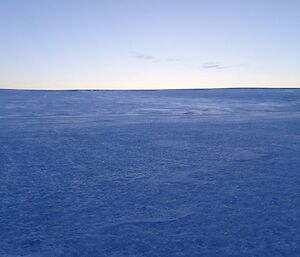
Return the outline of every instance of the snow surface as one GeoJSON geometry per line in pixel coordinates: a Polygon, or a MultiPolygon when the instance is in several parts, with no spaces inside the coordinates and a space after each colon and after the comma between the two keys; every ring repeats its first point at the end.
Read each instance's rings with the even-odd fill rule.
{"type": "Polygon", "coordinates": [[[218,89],[214,90],[135,91],[24,91],[0,90],[0,256],[68,257],[103,256],[150,256],[261,257],[300,257],[300,89],[218,89]]]}

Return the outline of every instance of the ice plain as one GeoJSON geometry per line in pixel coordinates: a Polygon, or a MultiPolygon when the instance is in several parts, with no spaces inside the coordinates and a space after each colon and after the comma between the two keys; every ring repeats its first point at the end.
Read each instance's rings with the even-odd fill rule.
{"type": "Polygon", "coordinates": [[[103,256],[152,256],[259,257],[300,257],[300,89],[217,89],[211,90],[120,91],[40,91],[0,90],[0,256],[68,257],[103,256]]]}

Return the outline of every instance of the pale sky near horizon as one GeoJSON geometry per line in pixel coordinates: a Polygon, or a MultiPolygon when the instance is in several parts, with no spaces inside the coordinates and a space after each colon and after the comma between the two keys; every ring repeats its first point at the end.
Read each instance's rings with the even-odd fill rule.
{"type": "Polygon", "coordinates": [[[184,88],[236,87],[300,87],[300,0],[97,0],[0,0],[0,88],[49,89],[139,89],[184,88]]]}

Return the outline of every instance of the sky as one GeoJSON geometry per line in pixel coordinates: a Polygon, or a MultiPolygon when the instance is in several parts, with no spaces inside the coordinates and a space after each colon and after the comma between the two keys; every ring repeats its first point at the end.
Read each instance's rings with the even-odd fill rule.
{"type": "Polygon", "coordinates": [[[300,0],[97,0],[0,0],[0,88],[35,89],[158,89],[181,88],[249,87],[300,87],[300,0]]]}

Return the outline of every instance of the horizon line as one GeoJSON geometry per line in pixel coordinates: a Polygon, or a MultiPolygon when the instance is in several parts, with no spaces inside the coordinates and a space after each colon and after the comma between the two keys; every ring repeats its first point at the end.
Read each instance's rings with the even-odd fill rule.
{"type": "Polygon", "coordinates": [[[24,88],[0,88],[0,92],[1,90],[24,91],[165,91],[186,90],[213,90],[224,89],[228,90],[237,89],[239,90],[244,89],[258,89],[256,90],[264,89],[268,89],[272,90],[277,89],[285,89],[289,90],[296,89],[300,89],[300,87],[210,87],[206,88],[204,87],[201,87],[197,88],[161,88],[157,89],[153,88],[145,89],[96,89],[92,88],[82,89],[44,89],[24,88]]]}

